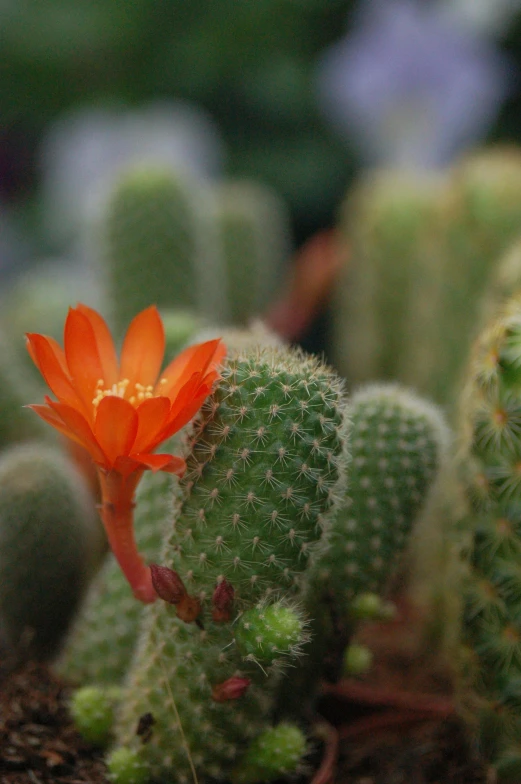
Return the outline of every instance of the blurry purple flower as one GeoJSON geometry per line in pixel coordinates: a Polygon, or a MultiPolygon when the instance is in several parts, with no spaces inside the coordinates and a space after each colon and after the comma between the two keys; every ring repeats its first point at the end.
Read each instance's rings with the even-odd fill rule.
{"type": "Polygon", "coordinates": [[[400,165],[429,168],[444,166],[457,154],[484,136],[494,119],[502,102],[511,89],[511,77],[507,61],[489,40],[452,19],[441,7],[412,0],[366,0],[360,3],[357,17],[350,33],[326,52],[318,66],[319,99],[326,116],[356,145],[369,163],[381,165],[400,165]]]}
{"type": "Polygon", "coordinates": [[[204,110],[187,103],[170,101],[150,105],[137,109],[88,107],[62,116],[50,126],[43,143],[41,153],[43,200],[47,229],[52,237],[62,242],[74,239],[81,228],[96,218],[113,183],[122,169],[135,165],[149,164],[187,171],[199,178],[212,178],[219,174],[222,161],[222,145],[216,126],[204,110]]]}

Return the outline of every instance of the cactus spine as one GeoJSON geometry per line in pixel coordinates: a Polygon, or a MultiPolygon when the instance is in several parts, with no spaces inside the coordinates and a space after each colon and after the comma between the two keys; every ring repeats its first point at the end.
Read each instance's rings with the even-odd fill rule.
{"type": "Polygon", "coordinates": [[[270,688],[278,668],[276,664],[261,669],[256,662],[243,657],[234,641],[231,620],[257,606],[268,607],[281,596],[295,594],[316,548],[320,546],[325,516],[331,510],[342,473],[341,458],[344,437],[343,402],[340,383],[327,368],[297,352],[266,349],[232,358],[213,397],[204,406],[193,439],[181,508],[164,549],[162,562],[177,572],[190,594],[200,602],[203,628],[182,621],[169,605],[159,602],[147,608],[137,656],[130,673],[116,730],[117,742],[145,765],[151,778],[175,772],[180,782],[189,780],[193,771],[220,779],[228,775],[249,741],[265,729],[271,705],[270,688]],[[229,622],[214,620],[215,591],[225,582],[234,589],[229,622]],[[135,734],[137,718],[150,711],[156,721],[149,741],[144,745],[135,734]],[[239,699],[223,701],[233,688],[251,681],[251,685],[239,699]]]}

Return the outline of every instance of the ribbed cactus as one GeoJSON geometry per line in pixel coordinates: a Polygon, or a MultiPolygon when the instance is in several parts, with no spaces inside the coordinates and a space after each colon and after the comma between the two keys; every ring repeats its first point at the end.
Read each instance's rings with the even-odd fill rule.
{"type": "Polygon", "coordinates": [[[253,317],[262,315],[272,300],[291,250],[289,216],[282,203],[272,191],[258,183],[238,180],[224,183],[215,190],[215,207],[217,230],[217,242],[222,256],[227,298],[227,309],[223,317],[236,325],[247,325],[253,317]]]}
{"type": "MultiPolygon", "coordinates": [[[[133,595],[130,586],[114,557],[110,553],[103,568],[92,585],[81,613],[57,665],[61,674],[76,684],[104,684],[110,686],[121,682],[130,664],[137,638],[142,607],[133,595]]],[[[172,495],[176,480],[166,473],[148,473],[142,479],[137,493],[134,525],[138,549],[148,561],[157,560],[162,542],[172,515],[172,495]]]]}
{"type": "MultiPolygon", "coordinates": [[[[341,459],[344,437],[343,397],[339,380],[316,360],[296,352],[265,348],[229,360],[216,391],[203,408],[193,438],[186,476],[182,483],[184,494],[172,533],[168,538],[160,561],[174,570],[197,614],[197,624],[184,622],[169,604],[159,601],[147,608],[137,655],[127,681],[117,728],[116,762],[123,756],[146,767],[150,777],[174,775],[179,782],[190,781],[193,772],[220,779],[227,776],[250,741],[266,728],[271,704],[270,692],[279,667],[242,654],[234,639],[234,620],[259,605],[276,619],[278,598],[297,593],[312,555],[320,545],[326,515],[332,508],[342,473],[341,459]],[[135,731],[140,716],[150,713],[154,719],[149,739],[144,744],[135,731]]],[[[110,756],[109,768],[115,774],[114,756],[110,756]]],[[[290,633],[292,647],[298,634],[290,633]]]]}
{"type": "Polygon", "coordinates": [[[352,386],[370,382],[399,379],[398,368],[409,328],[410,295],[418,274],[423,281],[436,271],[436,259],[427,258],[424,239],[432,225],[443,183],[437,176],[389,171],[372,174],[357,185],[344,202],[341,214],[341,234],[347,249],[345,265],[333,296],[333,358],[335,365],[352,386]]]}
{"type": "Polygon", "coordinates": [[[221,280],[212,251],[209,214],[204,207],[205,195],[201,186],[191,180],[187,173],[177,173],[151,166],[143,166],[126,172],[116,184],[108,203],[101,232],[101,256],[105,266],[116,331],[121,335],[134,314],[153,303],[164,309],[177,308],[195,310],[204,302],[204,312],[210,318],[216,314],[215,302],[220,302],[221,280]]]}
{"type": "Polygon", "coordinates": [[[521,487],[518,474],[521,455],[521,300],[519,296],[507,303],[501,314],[483,334],[476,346],[462,405],[463,427],[460,459],[472,512],[469,522],[471,541],[468,556],[468,582],[465,593],[464,635],[467,651],[468,680],[477,694],[477,714],[479,718],[479,737],[483,753],[496,765],[499,782],[517,782],[521,777],[521,640],[521,487]]]}
{"type": "Polygon", "coordinates": [[[3,641],[14,658],[48,660],[57,653],[97,563],[100,552],[101,529],[91,497],[81,477],[57,450],[36,443],[5,449],[0,460],[0,617],[3,641]]]}

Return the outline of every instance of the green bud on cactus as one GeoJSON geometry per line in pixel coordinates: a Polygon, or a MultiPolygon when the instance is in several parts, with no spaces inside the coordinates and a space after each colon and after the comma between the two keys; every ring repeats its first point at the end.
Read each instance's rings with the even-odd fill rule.
{"type": "Polygon", "coordinates": [[[298,770],[306,751],[306,737],[298,726],[287,723],[281,723],[275,727],[269,728],[262,732],[251,744],[232,773],[231,778],[232,784],[255,784],[259,782],[270,782],[274,780],[295,774],[298,770]]]}
{"type": "Polygon", "coordinates": [[[110,740],[114,716],[114,710],[121,697],[121,688],[113,687],[108,689],[94,686],[86,686],[75,691],[72,696],[70,704],[70,710],[76,727],[85,740],[97,746],[106,746],[110,740]]]}
{"type": "Polygon", "coordinates": [[[281,602],[265,606],[261,605],[248,610],[240,616],[234,628],[235,641],[238,649],[243,657],[269,665],[281,657],[295,654],[305,640],[304,633],[304,623],[301,612],[294,607],[288,606],[281,602]]]}
{"type": "Polygon", "coordinates": [[[371,668],[373,660],[373,654],[371,650],[365,646],[355,643],[348,645],[344,653],[343,660],[343,675],[348,676],[357,676],[365,674],[371,668]]]}
{"type": "Polygon", "coordinates": [[[119,748],[110,753],[106,761],[110,780],[116,784],[145,784],[149,779],[146,769],[141,763],[139,759],[139,755],[134,751],[124,748],[119,748]]]}
{"type": "Polygon", "coordinates": [[[8,650],[19,658],[49,659],[57,654],[95,567],[100,547],[99,542],[102,533],[92,499],[83,479],[57,449],[34,443],[5,450],[0,459],[0,612],[0,625],[8,650]]]}
{"type": "Polygon", "coordinates": [[[391,602],[383,600],[377,593],[366,592],[358,595],[349,603],[349,613],[351,617],[357,620],[390,620],[395,616],[396,610],[395,605],[391,602]]]}

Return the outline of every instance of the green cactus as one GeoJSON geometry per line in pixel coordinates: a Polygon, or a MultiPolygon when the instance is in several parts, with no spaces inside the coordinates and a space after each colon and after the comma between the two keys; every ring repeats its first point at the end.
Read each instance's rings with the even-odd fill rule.
{"type": "Polygon", "coordinates": [[[521,232],[521,154],[512,150],[483,150],[460,163],[447,173],[446,188],[437,219],[435,247],[438,271],[436,278],[420,284],[413,292],[409,329],[411,336],[402,353],[403,363],[399,378],[442,404],[452,404],[462,382],[462,368],[471,343],[481,330],[480,312],[489,281],[493,281],[498,261],[521,232]],[[425,308],[426,297],[432,305],[425,308]]]}
{"type": "Polygon", "coordinates": [[[469,522],[470,543],[467,560],[468,570],[463,621],[464,642],[469,652],[465,659],[469,661],[467,679],[478,696],[479,739],[483,753],[493,762],[500,782],[514,782],[521,768],[519,741],[521,730],[521,576],[519,568],[521,553],[521,486],[517,475],[521,457],[521,298],[517,297],[508,302],[495,322],[485,330],[476,345],[461,406],[463,419],[460,461],[472,513],[469,522]]]}
{"type": "MultiPolygon", "coordinates": [[[[130,664],[137,638],[142,607],[135,599],[127,581],[114,557],[110,553],[104,566],[91,587],[79,617],[56,665],[58,671],[73,683],[110,686],[121,682],[130,664]]],[[[134,524],[137,544],[144,557],[149,560],[157,560],[163,538],[167,530],[172,513],[172,495],[176,481],[169,474],[148,472],[142,479],[137,492],[134,524]]]]}
{"type": "Polygon", "coordinates": [[[222,254],[227,291],[227,311],[224,315],[233,325],[247,325],[253,317],[261,315],[273,299],[273,294],[280,282],[281,275],[290,253],[290,235],[289,218],[283,204],[270,189],[258,183],[238,180],[224,183],[217,188],[215,194],[215,205],[218,243],[222,254]]]}
{"type": "Polygon", "coordinates": [[[187,344],[200,341],[193,340],[194,336],[200,330],[200,321],[194,313],[189,311],[167,310],[162,310],[161,315],[165,331],[165,363],[169,362],[184,349],[187,344]]]}
{"type": "Polygon", "coordinates": [[[305,623],[302,613],[298,608],[289,606],[280,601],[265,607],[262,603],[240,615],[234,629],[234,635],[235,643],[241,655],[246,659],[269,665],[285,656],[294,658],[298,650],[306,640],[305,633],[305,623]]]}
{"type": "Polygon", "coordinates": [[[269,782],[282,777],[294,775],[302,765],[302,759],[306,752],[306,737],[298,726],[287,723],[282,723],[276,726],[266,729],[252,742],[247,751],[233,771],[231,777],[232,784],[257,784],[257,782],[269,782]]]}
{"type": "Polygon", "coordinates": [[[417,274],[425,280],[425,274],[435,274],[435,258],[429,266],[423,240],[433,222],[443,184],[438,177],[432,175],[407,173],[400,171],[384,171],[365,177],[349,194],[342,207],[340,226],[346,249],[346,261],[333,296],[333,361],[352,387],[370,381],[394,380],[399,378],[398,368],[409,329],[410,296],[417,274]]]}
{"type": "Polygon", "coordinates": [[[338,509],[328,535],[328,547],[314,565],[310,589],[307,593],[305,607],[311,619],[311,642],[307,650],[308,655],[292,669],[291,675],[282,683],[278,700],[278,716],[300,716],[314,696],[315,685],[322,676],[336,681],[342,673],[345,648],[361,619],[368,618],[390,619],[393,615],[392,605],[381,598],[400,562],[400,556],[407,546],[411,532],[424,510],[445,459],[448,446],[448,430],[441,413],[437,407],[396,384],[362,386],[353,396],[349,408],[352,424],[346,502],[338,509]]]}
{"type": "Polygon", "coordinates": [[[353,396],[350,409],[352,420],[351,461],[347,505],[336,514],[329,538],[330,547],[317,564],[317,580],[334,596],[336,609],[350,626],[350,605],[355,603],[355,616],[359,608],[357,598],[370,592],[379,594],[384,590],[397,564],[398,554],[404,549],[413,526],[424,508],[447,451],[449,438],[448,429],[438,408],[397,384],[363,386],[353,396]]]}
{"type": "Polygon", "coordinates": [[[116,729],[117,743],[146,764],[150,777],[167,776],[174,770],[179,781],[188,781],[194,772],[220,779],[229,774],[238,756],[266,726],[271,704],[270,692],[279,667],[243,657],[234,641],[232,621],[239,612],[247,613],[261,601],[267,610],[283,596],[296,594],[311,558],[320,545],[326,516],[332,511],[342,473],[344,425],[342,387],[335,375],[317,361],[298,352],[264,349],[230,359],[215,393],[204,406],[194,433],[186,476],[182,482],[184,495],[174,528],[164,547],[162,562],[174,572],[199,612],[197,624],[184,622],[169,604],[158,602],[146,609],[136,658],[130,671],[116,729]],[[148,712],[155,719],[150,739],[144,744],[136,734],[137,719],[148,712]]]}
{"type": "Polygon", "coordinates": [[[217,261],[212,255],[212,245],[209,236],[211,223],[208,212],[204,207],[205,195],[186,173],[177,173],[158,168],[143,166],[126,172],[115,186],[108,203],[103,225],[101,256],[106,268],[108,287],[113,307],[113,322],[117,333],[122,335],[132,317],[153,302],[160,308],[197,310],[203,305],[205,315],[212,319],[221,312],[221,276],[217,268],[217,261]]]}
{"type": "Polygon", "coordinates": [[[103,747],[107,745],[110,739],[116,705],[120,702],[122,694],[120,687],[104,688],[93,686],[87,686],[76,690],[73,694],[70,701],[70,712],[74,720],[76,727],[85,740],[93,745],[103,747]]]}
{"type": "Polygon", "coordinates": [[[0,628],[9,652],[16,658],[47,660],[56,655],[97,563],[102,532],[92,500],[83,480],[58,451],[45,445],[35,443],[6,449],[0,459],[0,612],[0,628]]]}

